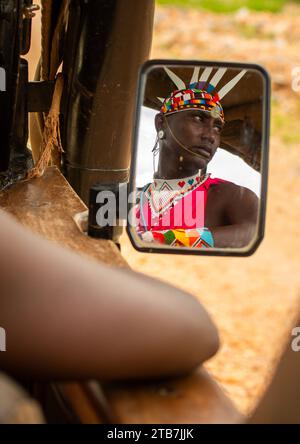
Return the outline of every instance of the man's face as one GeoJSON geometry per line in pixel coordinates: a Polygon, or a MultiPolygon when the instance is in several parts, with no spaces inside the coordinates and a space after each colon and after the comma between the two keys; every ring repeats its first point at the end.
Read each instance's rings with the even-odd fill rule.
{"type": "Polygon", "coordinates": [[[183,168],[193,165],[199,169],[205,168],[207,164],[213,157],[220,143],[220,138],[223,127],[223,121],[219,118],[212,117],[209,112],[198,110],[186,110],[166,116],[168,126],[165,126],[165,143],[170,149],[174,155],[181,158],[183,168]],[[182,149],[170,132],[169,127],[178,141],[188,149],[196,154],[196,156],[182,149]]]}

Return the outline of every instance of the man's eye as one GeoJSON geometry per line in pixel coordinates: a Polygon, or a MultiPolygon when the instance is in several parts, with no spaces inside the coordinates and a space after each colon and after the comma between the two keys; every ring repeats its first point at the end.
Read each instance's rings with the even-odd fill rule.
{"type": "Polygon", "coordinates": [[[218,125],[215,125],[214,129],[215,128],[219,134],[220,132],[221,134],[222,128],[222,127],[218,125]]]}

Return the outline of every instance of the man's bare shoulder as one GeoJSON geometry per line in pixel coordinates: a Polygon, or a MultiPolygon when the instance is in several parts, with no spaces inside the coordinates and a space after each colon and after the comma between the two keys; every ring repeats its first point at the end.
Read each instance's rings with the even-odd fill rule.
{"type": "Polygon", "coordinates": [[[223,211],[223,215],[226,214],[226,220],[232,224],[236,223],[240,223],[244,221],[256,223],[259,201],[257,195],[251,190],[247,188],[228,181],[224,181],[211,185],[209,192],[209,202],[215,211],[217,209],[223,211]]]}
{"type": "Polygon", "coordinates": [[[239,197],[257,199],[257,197],[255,193],[247,187],[241,186],[229,181],[223,181],[218,183],[214,184],[210,187],[212,194],[224,196],[234,197],[239,197]]]}

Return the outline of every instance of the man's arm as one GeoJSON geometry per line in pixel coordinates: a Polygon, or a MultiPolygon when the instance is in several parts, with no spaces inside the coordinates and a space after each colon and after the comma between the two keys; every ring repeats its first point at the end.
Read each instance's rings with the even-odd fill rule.
{"type": "Polygon", "coordinates": [[[96,378],[100,380],[108,380],[124,378],[141,378],[177,375],[190,371],[214,354],[218,348],[218,337],[217,330],[203,307],[190,295],[178,289],[130,270],[115,269],[90,261],[34,235],[19,225],[10,217],[0,211],[1,230],[0,235],[1,256],[0,271],[1,288],[0,305],[0,326],[6,330],[6,351],[0,353],[0,368],[17,376],[39,379],[67,379],[96,378]]]}
{"type": "Polygon", "coordinates": [[[210,228],[214,239],[214,243],[215,247],[222,248],[228,247],[235,248],[241,248],[247,246],[253,239],[255,235],[257,224],[259,202],[257,196],[252,191],[247,188],[230,183],[224,185],[224,198],[226,207],[225,216],[227,220],[227,224],[223,226],[212,228],[210,228]]]}

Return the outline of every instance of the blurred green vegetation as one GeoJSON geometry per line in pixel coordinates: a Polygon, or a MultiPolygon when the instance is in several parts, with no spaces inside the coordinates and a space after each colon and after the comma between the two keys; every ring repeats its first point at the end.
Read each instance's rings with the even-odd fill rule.
{"type": "Polygon", "coordinates": [[[230,12],[235,11],[243,7],[253,10],[260,11],[264,11],[279,12],[285,4],[290,3],[300,3],[300,0],[156,0],[156,3],[162,5],[189,7],[209,10],[215,12],[230,12]]]}
{"type": "Polygon", "coordinates": [[[298,100],[293,101],[291,108],[288,113],[283,109],[277,101],[273,99],[272,101],[271,122],[271,136],[273,135],[280,138],[287,146],[291,144],[296,144],[300,143],[299,119],[300,111],[300,101],[298,100]]]}

